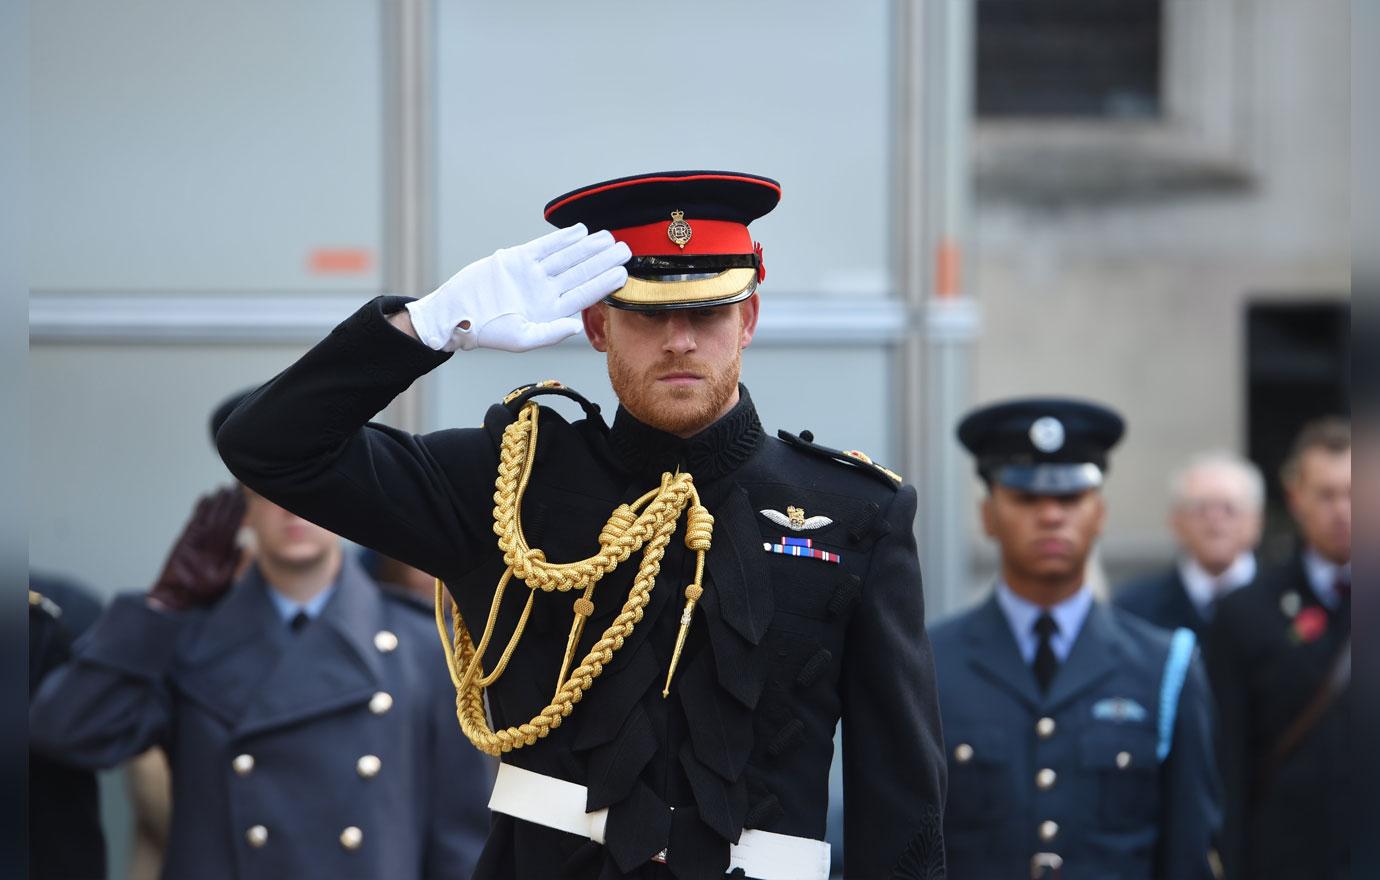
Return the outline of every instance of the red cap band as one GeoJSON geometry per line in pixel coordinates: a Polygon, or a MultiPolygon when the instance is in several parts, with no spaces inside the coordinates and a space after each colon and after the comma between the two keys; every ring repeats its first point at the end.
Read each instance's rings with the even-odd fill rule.
{"type": "Polygon", "coordinates": [[[609,230],[615,239],[627,244],[635,256],[700,255],[744,255],[754,253],[754,244],[746,225],[729,221],[685,219],[692,231],[690,239],[682,249],[669,238],[667,231],[671,221],[669,219],[639,226],[609,230]]]}

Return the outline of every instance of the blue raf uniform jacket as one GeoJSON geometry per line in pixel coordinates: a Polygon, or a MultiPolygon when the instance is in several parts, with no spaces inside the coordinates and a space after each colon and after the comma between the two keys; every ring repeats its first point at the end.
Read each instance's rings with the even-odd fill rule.
{"type": "Polygon", "coordinates": [[[119,597],[76,648],[75,657],[45,679],[30,709],[32,747],[82,767],[112,767],[156,744],[165,747],[171,763],[174,810],[164,876],[168,878],[469,878],[487,827],[488,765],[463,739],[454,716],[454,697],[431,617],[408,600],[385,593],[347,556],[336,589],[318,618],[294,636],[281,620],[255,567],[212,609],[167,614],[149,608],[142,596],[119,597]]]}
{"type": "Polygon", "coordinates": [[[1162,716],[1161,691],[1171,634],[1095,601],[1071,651],[1044,696],[1024,661],[995,597],[977,608],[931,629],[950,774],[945,830],[950,876],[974,880],[1033,877],[1066,880],[1194,880],[1213,877],[1214,839],[1220,824],[1218,783],[1212,748],[1211,711],[1205,676],[1194,657],[1173,711],[1171,748],[1163,761],[1157,757],[1162,716]]]}

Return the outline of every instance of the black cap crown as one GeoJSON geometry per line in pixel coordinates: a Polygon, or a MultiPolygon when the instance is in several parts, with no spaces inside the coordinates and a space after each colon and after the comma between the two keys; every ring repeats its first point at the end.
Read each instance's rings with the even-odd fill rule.
{"type": "Polygon", "coordinates": [[[1064,398],[1024,398],[993,404],[974,411],[963,419],[957,429],[958,440],[974,455],[980,476],[987,481],[1038,494],[1071,494],[1101,486],[1107,467],[1107,455],[1124,434],[1125,422],[1115,411],[1096,403],[1064,398]]]}
{"type": "Polygon", "coordinates": [[[627,264],[628,282],[604,301],[614,307],[646,311],[726,305],[748,299],[766,277],[762,249],[747,228],[750,223],[773,209],[781,198],[780,184],[769,178],[740,172],[694,170],[657,172],[598,182],[558,196],[546,205],[544,218],[560,228],[582,222],[589,231],[607,230],[633,254],[627,264]]]}

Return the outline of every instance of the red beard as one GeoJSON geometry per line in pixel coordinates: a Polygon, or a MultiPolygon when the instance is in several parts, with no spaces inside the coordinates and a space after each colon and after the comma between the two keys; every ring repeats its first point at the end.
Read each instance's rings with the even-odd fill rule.
{"type": "Polygon", "coordinates": [[[741,368],[741,353],[718,368],[691,358],[669,358],[641,372],[618,356],[616,346],[610,345],[607,360],[610,382],[623,407],[638,420],[651,427],[686,438],[709,426],[727,411],[737,389],[741,368]],[[659,381],[659,377],[682,370],[702,377],[701,381],[691,386],[673,386],[659,381]]]}

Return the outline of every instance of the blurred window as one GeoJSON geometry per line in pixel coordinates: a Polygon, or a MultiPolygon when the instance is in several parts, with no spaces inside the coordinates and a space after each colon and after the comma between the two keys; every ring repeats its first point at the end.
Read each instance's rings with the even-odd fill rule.
{"type": "Polygon", "coordinates": [[[1160,0],[977,0],[977,106],[980,117],[1061,117],[1158,118],[1161,113],[1161,48],[1163,23],[1160,0]]]}
{"type": "Polygon", "coordinates": [[[471,260],[549,229],[542,219],[542,205],[562,192],[599,180],[672,168],[728,169],[763,174],[782,182],[782,208],[753,223],[753,234],[764,245],[767,275],[762,294],[773,302],[786,295],[884,298],[893,293],[890,246],[894,219],[892,165],[893,17],[890,3],[806,4],[775,0],[747,3],[717,0],[659,6],[655,15],[593,15],[584,4],[482,4],[440,0],[436,10],[438,279],[471,260]]]}

